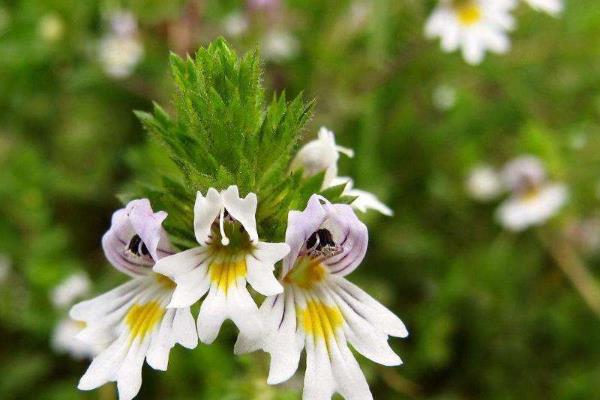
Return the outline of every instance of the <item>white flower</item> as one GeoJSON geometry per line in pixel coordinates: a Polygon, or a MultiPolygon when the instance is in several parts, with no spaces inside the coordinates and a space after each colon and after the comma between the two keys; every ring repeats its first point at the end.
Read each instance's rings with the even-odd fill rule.
{"type": "Polygon", "coordinates": [[[433,92],[432,96],[432,100],[433,104],[438,110],[443,111],[447,111],[454,107],[456,100],[456,89],[451,86],[443,84],[436,87],[433,92]]]}
{"type": "Polygon", "coordinates": [[[510,47],[510,42],[506,32],[514,27],[514,20],[510,13],[515,5],[515,0],[441,0],[426,23],[425,30],[426,36],[430,38],[440,37],[442,49],[447,52],[451,52],[461,48],[465,60],[471,64],[478,64],[483,60],[486,50],[501,54],[507,52],[510,47]]]}
{"type": "Polygon", "coordinates": [[[354,152],[352,149],[340,146],[336,144],[334,133],[323,126],[319,131],[318,138],[309,142],[302,147],[292,161],[290,168],[292,171],[303,170],[303,178],[308,178],[325,171],[322,189],[326,189],[337,185],[346,184],[343,194],[348,196],[357,197],[352,206],[362,212],[366,212],[369,208],[380,212],[385,215],[389,216],[393,215],[392,210],[384,204],[372,193],[362,190],[353,187],[353,180],[348,177],[342,177],[338,176],[338,163],[340,153],[350,157],[354,157],[354,152]]]}
{"type": "Polygon", "coordinates": [[[71,275],[52,290],[50,296],[51,300],[55,307],[60,308],[71,305],[74,301],[85,296],[89,293],[91,285],[89,278],[84,272],[80,272],[71,275]]]}
{"type": "Polygon", "coordinates": [[[504,169],[502,175],[506,186],[512,190],[512,196],[502,204],[498,210],[497,216],[500,223],[506,228],[512,231],[521,231],[529,227],[542,224],[560,210],[568,198],[568,190],[564,184],[546,182],[546,173],[540,160],[531,156],[522,156],[508,163],[504,169]]]}
{"type": "Polygon", "coordinates": [[[386,216],[392,216],[393,212],[389,207],[382,202],[372,193],[362,190],[354,188],[352,179],[348,177],[336,177],[330,186],[334,186],[346,183],[346,186],[342,194],[344,195],[357,198],[351,203],[352,207],[364,213],[371,209],[375,210],[386,216]]]}
{"type": "Polygon", "coordinates": [[[501,178],[493,167],[486,165],[478,165],[472,169],[466,181],[466,189],[469,195],[474,199],[480,201],[486,201],[493,200],[501,194],[504,188],[501,178]]]}
{"type": "Polygon", "coordinates": [[[99,344],[90,345],[78,339],[77,336],[86,326],[86,324],[80,321],[75,321],[67,317],[59,321],[53,332],[51,342],[52,349],[58,353],[66,353],[70,355],[75,359],[79,360],[94,357],[102,350],[103,346],[99,344]]]}
{"type": "Polygon", "coordinates": [[[125,78],[131,74],[142,57],[144,52],[142,45],[136,37],[130,36],[122,36],[110,34],[101,40],[100,44],[99,53],[100,60],[106,73],[110,76],[116,78],[125,78]]]}
{"type": "Polygon", "coordinates": [[[558,16],[563,11],[564,5],[562,0],[523,0],[527,3],[533,8],[539,11],[542,11],[554,16],[558,16]]]}
{"type": "Polygon", "coordinates": [[[241,35],[248,30],[249,23],[247,18],[244,13],[238,12],[233,12],[224,18],[223,25],[224,30],[229,36],[236,37],[241,35]]]}
{"type": "Polygon", "coordinates": [[[147,199],[133,200],[123,209],[116,211],[113,215],[111,227],[101,241],[107,258],[116,268],[132,277],[128,282],[96,298],[76,304],[70,311],[70,318],[86,324],[76,338],[92,347],[100,346],[104,348],[93,360],[77,386],[82,390],[91,390],[111,381],[116,381],[120,400],[129,400],[136,396],[142,384],[141,370],[145,360],[154,369],[163,370],[167,368],[170,350],[177,343],[192,349],[198,344],[194,321],[189,307],[166,309],[174,290],[175,284],[167,278],[152,271],[155,260],[173,253],[162,223],[167,216],[165,212],[154,213],[147,199]]]}
{"type": "Polygon", "coordinates": [[[284,288],[284,293],[268,297],[263,303],[260,310],[266,329],[265,334],[258,339],[247,337],[241,332],[235,346],[236,354],[262,349],[270,354],[271,361],[268,384],[278,384],[291,378],[297,370],[302,351],[306,350],[306,367],[303,396],[304,400],[327,400],[336,392],[348,399],[373,399],[366,380],[348,345],[348,341],[362,355],[383,365],[401,365],[401,360],[387,344],[388,336],[405,337],[409,334],[401,320],[362,290],[345,279],[361,262],[367,250],[368,234],[366,226],[358,220],[350,206],[331,203],[314,194],[303,212],[291,211],[289,215],[286,241],[291,249],[289,255],[285,258],[280,281],[284,288]]]}
{"type": "Polygon", "coordinates": [[[212,343],[218,335],[222,323],[227,319],[231,319],[246,336],[255,337],[261,334],[262,328],[257,307],[245,286],[247,282],[258,292],[266,296],[280,293],[283,289],[273,276],[274,264],[283,258],[290,250],[286,243],[268,243],[259,241],[256,225],[255,215],[257,206],[257,196],[252,192],[244,198],[240,198],[237,186],[231,186],[220,193],[213,188],[209,189],[205,197],[198,191],[194,212],[194,227],[196,238],[200,246],[162,259],[155,265],[154,270],[171,278],[177,285],[169,307],[187,307],[197,302],[208,292],[207,296],[200,308],[197,327],[200,340],[205,343],[212,343]]]}
{"type": "Polygon", "coordinates": [[[287,61],[296,57],[300,47],[296,38],[290,32],[279,30],[272,30],[266,34],[262,41],[261,48],[261,54],[265,60],[271,61],[277,63],[281,63],[287,61]]]}
{"type": "Polygon", "coordinates": [[[106,73],[110,76],[116,78],[124,78],[132,74],[132,73],[144,54],[144,49],[138,37],[137,26],[134,15],[128,12],[119,12],[112,15],[110,21],[111,31],[102,38],[99,44],[99,59],[106,73]]]}
{"type": "Polygon", "coordinates": [[[354,156],[354,150],[337,145],[335,140],[335,136],[333,132],[322,126],[318,133],[318,138],[307,143],[299,150],[292,162],[290,167],[292,171],[303,170],[303,178],[309,178],[321,172],[325,171],[325,176],[323,184],[323,188],[331,187],[334,180],[337,176],[338,172],[337,164],[340,153],[350,157],[354,156]]]}

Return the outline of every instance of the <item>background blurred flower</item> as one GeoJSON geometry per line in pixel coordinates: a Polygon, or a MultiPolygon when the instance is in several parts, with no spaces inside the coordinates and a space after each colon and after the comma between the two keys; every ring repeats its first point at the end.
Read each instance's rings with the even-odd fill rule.
{"type": "Polygon", "coordinates": [[[70,276],[53,289],[50,296],[51,300],[55,307],[62,308],[72,305],[76,299],[80,299],[89,294],[91,287],[91,283],[86,273],[82,272],[78,272],[70,276]]]}
{"type": "Polygon", "coordinates": [[[480,201],[488,201],[496,198],[503,192],[504,187],[498,172],[491,166],[482,164],[475,167],[470,171],[466,181],[466,189],[469,195],[474,199],[480,201]]]}

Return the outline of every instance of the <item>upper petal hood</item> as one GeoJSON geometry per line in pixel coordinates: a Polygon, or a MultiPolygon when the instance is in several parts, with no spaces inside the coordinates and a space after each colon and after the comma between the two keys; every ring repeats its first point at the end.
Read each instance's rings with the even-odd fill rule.
{"type": "Polygon", "coordinates": [[[310,199],[305,210],[301,212],[290,212],[288,219],[288,227],[286,233],[286,242],[290,247],[290,253],[284,260],[284,273],[293,268],[298,257],[302,256],[319,257],[323,265],[327,266],[330,272],[343,276],[349,274],[358,266],[365,256],[368,244],[368,228],[358,219],[350,206],[341,204],[332,204],[322,197],[314,194],[310,199]],[[335,249],[335,253],[316,254],[321,250],[312,243],[319,231],[324,232],[331,236],[335,249]]]}
{"type": "Polygon", "coordinates": [[[129,202],[125,208],[117,210],[113,215],[110,229],[105,234],[102,239],[102,244],[105,255],[109,261],[114,267],[131,276],[146,275],[157,260],[172,253],[171,246],[166,233],[162,227],[162,223],[167,215],[164,211],[154,213],[147,198],[129,202]]]}

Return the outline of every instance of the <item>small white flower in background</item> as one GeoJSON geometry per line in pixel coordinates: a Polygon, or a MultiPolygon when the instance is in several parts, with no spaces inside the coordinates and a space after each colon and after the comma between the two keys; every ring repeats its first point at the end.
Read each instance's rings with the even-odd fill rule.
{"type": "Polygon", "coordinates": [[[540,160],[532,156],[521,156],[509,162],[505,167],[502,173],[504,183],[513,194],[503,202],[498,210],[497,216],[500,223],[506,228],[512,231],[521,231],[529,227],[542,224],[557,213],[567,200],[569,192],[564,184],[547,182],[546,177],[546,172],[540,160]]]}
{"type": "Polygon", "coordinates": [[[88,295],[91,287],[91,283],[87,275],[83,272],[79,272],[71,275],[52,290],[50,296],[51,300],[55,307],[60,308],[66,307],[72,304],[76,300],[85,296],[88,295]]]}
{"type": "Polygon", "coordinates": [[[440,37],[442,49],[446,52],[452,52],[461,48],[464,59],[471,64],[478,64],[482,62],[487,50],[500,54],[506,53],[510,47],[510,42],[506,32],[514,28],[514,19],[510,13],[516,4],[516,0],[441,0],[425,24],[425,35],[430,38],[440,37]]]}
{"type": "Polygon", "coordinates": [[[337,164],[340,153],[350,157],[354,156],[354,150],[337,145],[335,140],[335,136],[333,132],[322,126],[318,133],[318,138],[307,143],[300,149],[292,161],[290,169],[294,171],[302,169],[304,178],[308,178],[324,171],[325,175],[323,184],[323,188],[331,187],[338,173],[338,168],[337,164]]]}
{"type": "Polygon", "coordinates": [[[473,199],[480,201],[489,201],[495,199],[503,192],[504,188],[500,175],[494,168],[488,165],[478,165],[472,169],[467,179],[465,184],[467,192],[473,199]]]}
{"type": "Polygon", "coordinates": [[[348,177],[336,177],[330,186],[334,186],[342,184],[347,184],[342,194],[352,197],[357,197],[352,203],[352,207],[364,213],[371,209],[375,210],[386,216],[392,216],[393,212],[389,207],[382,202],[372,193],[362,190],[354,188],[352,179],[348,177]]]}
{"type": "Polygon", "coordinates": [[[436,87],[433,92],[432,97],[432,103],[438,110],[443,111],[447,111],[453,108],[456,103],[456,90],[454,87],[447,85],[443,84],[436,87]]]}
{"type": "Polygon", "coordinates": [[[108,292],[93,299],[76,304],[70,311],[70,317],[75,321],[80,321],[84,326],[76,338],[95,349],[99,346],[104,348],[93,360],[77,386],[82,390],[91,390],[111,381],[116,381],[120,400],[129,400],[136,396],[142,384],[141,370],[145,359],[153,369],[166,370],[168,364],[170,349],[177,343],[189,348],[197,347],[197,337],[194,320],[188,307],[167,309],[175,287],[174,281],[153,272],[152,268],[157,260],[172,254],[171,245],[161,224],[168,215],[164,212],[153,212],[148,199],[130,201],[126,207],[114,212],[110,230],[102,237],[102,245],[107,258],[115,268],[132,277],[129,281],[108,292]]]}
{"type": "Polygon", "coordinates": [[[295,58],[299,52],[300,46],[298,41],[290,32],[282,30],[270,30],[263,38],[261,44],[261,54],[264,59],[275,63],[281,63],[295,58]]]}
{"type": "Polygon", "coordinates": [[[12,268],[10,259],[6,255],[0,254],[0,283],[1,283],[5,282],[8,278],[9,275],[12,268]]]}
{"type": "Polygon", "coordinates": [[[45,41],[50,43],[55,42],[61,39],[64,33],[64,25],[63,21],[61,17],[55,14],[47,14],[42,17],[39,22],[38,29],[40,37],[45,41]]]}
{"type": "Polygon", "coordinates": [[[253,10],[273,11],[280,7],[281,0],[248,0],[247,3],[249,8],[253,10]]]}
{"type": "Polygon", "coordinates": [[[291,163],[290,170],[293,171],[303,170],[303,178],[309,178],[321,172],[325,173],[322,189],[326,189],[337,185],[346,184],[343,194],[350,196],[357,197],[352,206],[362,212],[366,212],[369,209],[373,209],[385,215],[389,216],[393,215],[392,210],[383,203],[372,193],[362,190],[353,187],[353,180],[348,177],[339,177],[337,163],[339,159],[339,154],[343,154],[349,157],[353,157],[354,153],[352,149],[340,146],[336,144],[334,133],[323,126],[319,131],[318,138],[307,143],[300,149],[291,163]]]}
{"type": "Polygon", "coordinates": [[[260,339],[248,337],[241,332],[235,346],[236,355],[260,349],[271,354],[271,361],[268,384],[278,384],[291,378],[297,370],[302,351],[306,350],[306,371],[304,381],[303,400],[329,399],[336,391],[348,399],[373,399],[364,375],[348,346],[348,342],[362,355],[378,363],[389,366],[400,365],[402,361],[387,344],[388,336],[405,337],[409,334],[401,320],[362,290],[344,278],[360,264],[366,253],[368,242],[367,228],[356,216],[350,206],[330,203],[320,196],[312,195],[304,212],[293,211],[289,213],[286,241],[292,250],[284,260],[280,281],[285,292],[266,298],[260,309],[266,331],[260,339]]]}
{"type": "Polygon", "coordinates": [[[86,326],[86,324],[80,321],[76,321],[66,317],[59,321],[53,332],[51,342],[51,347],[55,352],[60,354],[64,353],[68,354],[77,360],[88,359],[95,357],[103,348],[101,344],[90,345],[78,339],[77,336],[86,326]]]}
{"type": "Polygon", "coordinates": [[[545,12],[553,16],[557,16],[561,14],[564,8],[563,0],[523,0],[536,10],[545,12]]]}
{"type": "Polygon", "coordinates": [[[248,18],[243,13],[239,12],[233,12],[225,17],[223,21],[223,27],[224,31],[228,36],[235,37],[239,36],[246,32],[249,26],[248,18]]]}
{"type": "Polygon", "coordinates": [[[144,50],[138,36],[137,24],[133,15],[127,12],[120,12],[112,15],[110,19],[110,31],[100,40],[99,47],[99,59],[106,73],[110,76],[116,78],[124,78],[131,75],[137,65],[143,56],[144,50]]]}
{"type": "Polygon", "coordinates": [[[194,225],[195,235],[200,246],[163,258],[156,263],[154,270],[171,278],[177,285],[169,307],[187,307],[197,302],[208,292],[206,299],[202,303],[198,317],[198,334],[201,341],[208,344],[213,342],[219,333],[222,323],[227,319],[231,319],[243,334],[253,338],[259,336],[263,330],[259,316],[258,309],[246,286],[247,282],[258,292],[266,296],[282,293],[282,288],[273,275],[274,265],[289,252],[289,246],[284,243],[268,243],[260,241],[257,233],[255,215],[257,207],[257,196],[252,192],[244,198],[240,197],[237,186],[231,186],[220,193],[213,188],[209,189],[205,197],[198,191],[194,212],[194,225]]]}

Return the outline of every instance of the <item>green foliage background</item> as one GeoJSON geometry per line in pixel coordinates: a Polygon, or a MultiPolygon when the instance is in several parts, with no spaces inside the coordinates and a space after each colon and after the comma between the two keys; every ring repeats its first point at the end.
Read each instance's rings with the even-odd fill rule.
{"type": "MultiPolygon", "coordinates": [[[[511,52],[505,56],[489,56],[480,67],[469,67],[455,54],[442,54],[437,43],[425,40],[421,30],[434,1],[365,0],[366,16],[351,1],[289,0],[275,13],[250,12],[243,2],[230,0],[182,1],[132,0],[121,3],[71,0],[7,0],[0,4],[0,250],[11,260],[12,272],[0,286],[0,399],[113,399],[111,386],[87,394],[74,389],[88,363],[52,353],[49,345],[52,328],[65,311],[53,309],[47,293],[72,272],[84,270],[92,277],[97,294],[125,280],[103,258],[99,240],[120,202],[115,195],[131,193],[140,185],[159,188],[166,171],[177,171],[160,145],[151,142],[133,111],[151,112],[154,100],[173,116],[174,81],[169,74],[169,50],[184,55],[224,34],[241,55],[255,49],[269,29],[289,30],[298,41],[298,55],[286,61],[266,61],[262,77],[268,101],[285,91],[287,99],[315,100],[311,119],[302,133],[310,140],[322,124],[335,131],[340,144],[356,149],[355,160],[342,159],[341,172],[355,178],[356,186],[378,193],[397,213],[392,219],[368,213],[371,241],[366,262],[350,277],[402,317],[412,336],[391,342],[406,364],[389,369],[361,359],[376,399],[596,399],[600,392],[600,322],[557,266],[555,239],[572,247],[600,283],[600,259],[597,253],[561,239],[568,226],[598,213],[597,185],[600,168],[600,18],[596,0],[570,1],[563,16],[557,20],[521,5],[511,52]],[[495,204],[483,205],[470,200],[464,190],[465,175],[481,160],[497,166],[524,151],[544,158],[554,178],[568,182],[572,195],[567,209],[542,230],[510,235],[494,223],[495,204]],[[131,77],[119,81],[106,76],[97,62],[96,45],[105,28],[101,13],[119,4],[133,10],[139,18],[146,56],[131,77]],[[456,106],[445,112],[436,107],[431,96],[441,84],[455,88],[456,106]],[[248,16],[249,29],[240,36],[227,35],[223,22],[235,11],[248,16]],[[46,41],[40,33],[40,25],[49,15],[63,22],[61,39],[46,41]]],[[[141,399],[299,399],[299,379],[281,387],[266,386],[267,356],[260,354],[234,358],[232,351],[235,329],[230,324],[215,344],[191,351],[175,348],[166,374],[145,368],[141,399]]]]}

